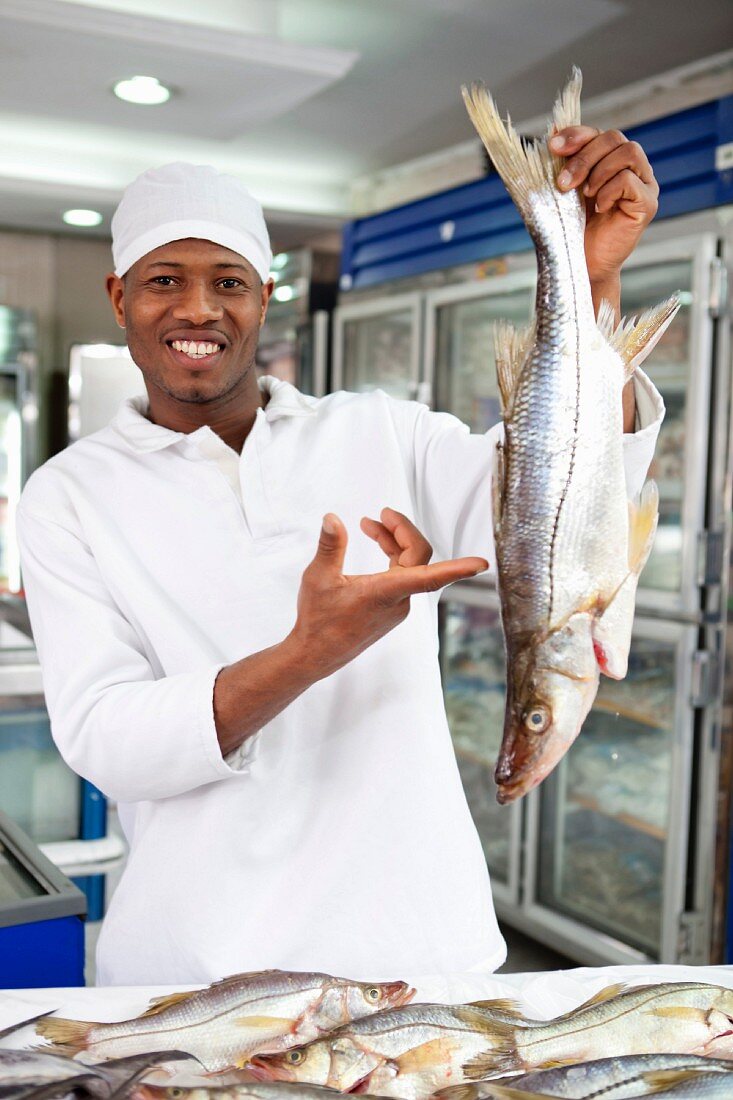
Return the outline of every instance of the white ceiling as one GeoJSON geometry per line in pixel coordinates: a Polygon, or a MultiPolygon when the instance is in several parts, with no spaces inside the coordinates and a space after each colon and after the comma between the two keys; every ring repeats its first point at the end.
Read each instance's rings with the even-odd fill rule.
{"type": "Polygon", "coordinates": [[[240,175],[266,206],[276,247],[286,247],[335,227],[349,214],[349,187],[356,178],[462,143],[474,136],[460,98],[460,83],[483,78],[517,120],[545,112],[572,62],[583,67],[587,98],[733,47],[731,0],[726,0],[549,0],[205,0],[97,0],[83,4],[64,0],[0,0],[0,225],[63,231],[59,213],[69,206],[92,206],[104,214],[103,234],[124,185],[147,167],[180,158],[209,164],[240,175]],[[119,102],[109,91],[114,81],[138,73],[157,76],[178,91],[168,104],[148,109],[119,102]]]}

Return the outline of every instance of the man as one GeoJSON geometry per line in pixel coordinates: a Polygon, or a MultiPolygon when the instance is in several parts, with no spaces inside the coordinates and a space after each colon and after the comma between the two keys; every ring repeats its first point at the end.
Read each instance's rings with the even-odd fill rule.
{"type": "MultiPolygon", "coordinates": [[[[440,587],[483,570],[492,557],[489,469],[497,432],[474,437],[454,418],[382,394],[335,394],[318,401],[275,379],[255,380],[254,351],[271,292],[269,242],[260,209],[237,181],[200,166],[175,164],[145,173],[128,187],[112,223],[115,272],[106,279],[112,306],[145,381],[147,397],[125,402],[110,425],[56,456],[30,478],[19,511],[19,534],[27,595],[55,738],[68,763],[118,801],[131,856],[99,939],[98,981],[110,984],[202,983],[236,971],[272,967],[312,969],[371,979],[441,975],[458,980],[496,969],[504,959],[482,850],[463,795],[445,717],[437,654],[437,604],[440,587]]],[[[656,209],[657,187],[643,151],[619,135],[576,127],[556,137],[568,159],[563,186],[582,186],[588,199],[587,257],[595,295],[618,301],[620,267],[656,209]]],[[[628,492],[638,493],[651,457],[663,407],[643,375],[624,393],[628,492]]]]}

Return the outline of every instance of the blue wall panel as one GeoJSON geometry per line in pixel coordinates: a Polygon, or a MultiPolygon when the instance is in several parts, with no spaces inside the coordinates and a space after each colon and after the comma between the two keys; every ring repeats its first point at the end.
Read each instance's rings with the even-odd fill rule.
{"type": "Polygon", "coordinates": [[[78,987],[84,985],[84,923],[78,916],[69,916],[0,928],[0,988],[10,989],[52,987],[78,987]]]}
{"type": "MultiPolygon", "coordinates": [[[[493,175],[348,224],[344,230],[342,261],[342,289],[351,289],[421,274],[428,271],[480,261],[506,253],[527,250],[531,243],[517,212],[498,175],[493,175]]],[[[661,188],[658,218],[671,217],[733,202],[733,171],[717,172],[715,162],[716,146],[733,141],[733,95],[628,129],[625,135],[641,144],[647,152],[661,188]]]]}

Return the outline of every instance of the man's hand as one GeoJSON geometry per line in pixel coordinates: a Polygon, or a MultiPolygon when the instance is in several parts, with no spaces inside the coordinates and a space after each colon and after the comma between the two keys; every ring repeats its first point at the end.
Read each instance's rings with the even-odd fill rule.
{"type": "Polygon", "coordinates": [[[314,680],[326,677],[349,662],[404,620],[410,611],[410,597],[416,594],[436,591],[448,584],[472,577],[488,568],[485,558],[470,557],[427,565],[433,550],[416,527],[400,513],[385,508],[381,514],[381,521],[362,519],[362,529],[379,544],[390,559],[390,568],[382,573],[347,576],[342,571],[348,536],[340,519],[331,513],[325,517],[316,555],[303,574],[297,604],[297,620],[289,639],[298,649],[302,663],[314,680]]]}
{"type": "Polygon", "coordinates": [[[643,148],[616,130],[601,132],[586,125],[564,128],[549,140],[552,152],[567,158],[564,168],[557,180],[559,189],[579,188],[586,201],[587,222],[585,236],[586,259],[591,283],[606,284],[618,279],[621,266],[636,246],[644,230],[654,217],[658,204],[659,187],[643,148]]]}

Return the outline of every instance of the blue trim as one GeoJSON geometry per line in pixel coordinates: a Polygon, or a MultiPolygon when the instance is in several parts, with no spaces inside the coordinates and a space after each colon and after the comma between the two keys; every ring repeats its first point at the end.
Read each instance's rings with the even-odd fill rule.
{"type": "Polygon", "coordinates": [[[84,985],[84,923],[79,917],[69,916],[0,928],[0,988],[10,989],[52,987],[78,987],[84,985]]]}
{"type": "MultiPolygon", "coordinates": [[[[98,839],[107,835],[107,800],[98,789],[86,780],[82,780],[81,819],[80,838],[85,840],[98,839]]],[[[87,899],[87,920],[92,921],[101,920],[104,914],[105,892],[105,881],[103,875],[87,876],[73,880],[85,894],[87,899]]]]}
{"type": "MultiPolygon", "coordinates": [[[[531,241],[499,176],[493,175],[347,224],[343,230],[342,289],[358,288],[478,261],[531,248],[531,241]]],[[[661,188],[658,218],[671,217],[733,202],[733,171],[717,172],[715,166],[716,146],[733,140],[733,95],[628,129],[626,136],[641,143],[650,159],[661,188]]]]}

